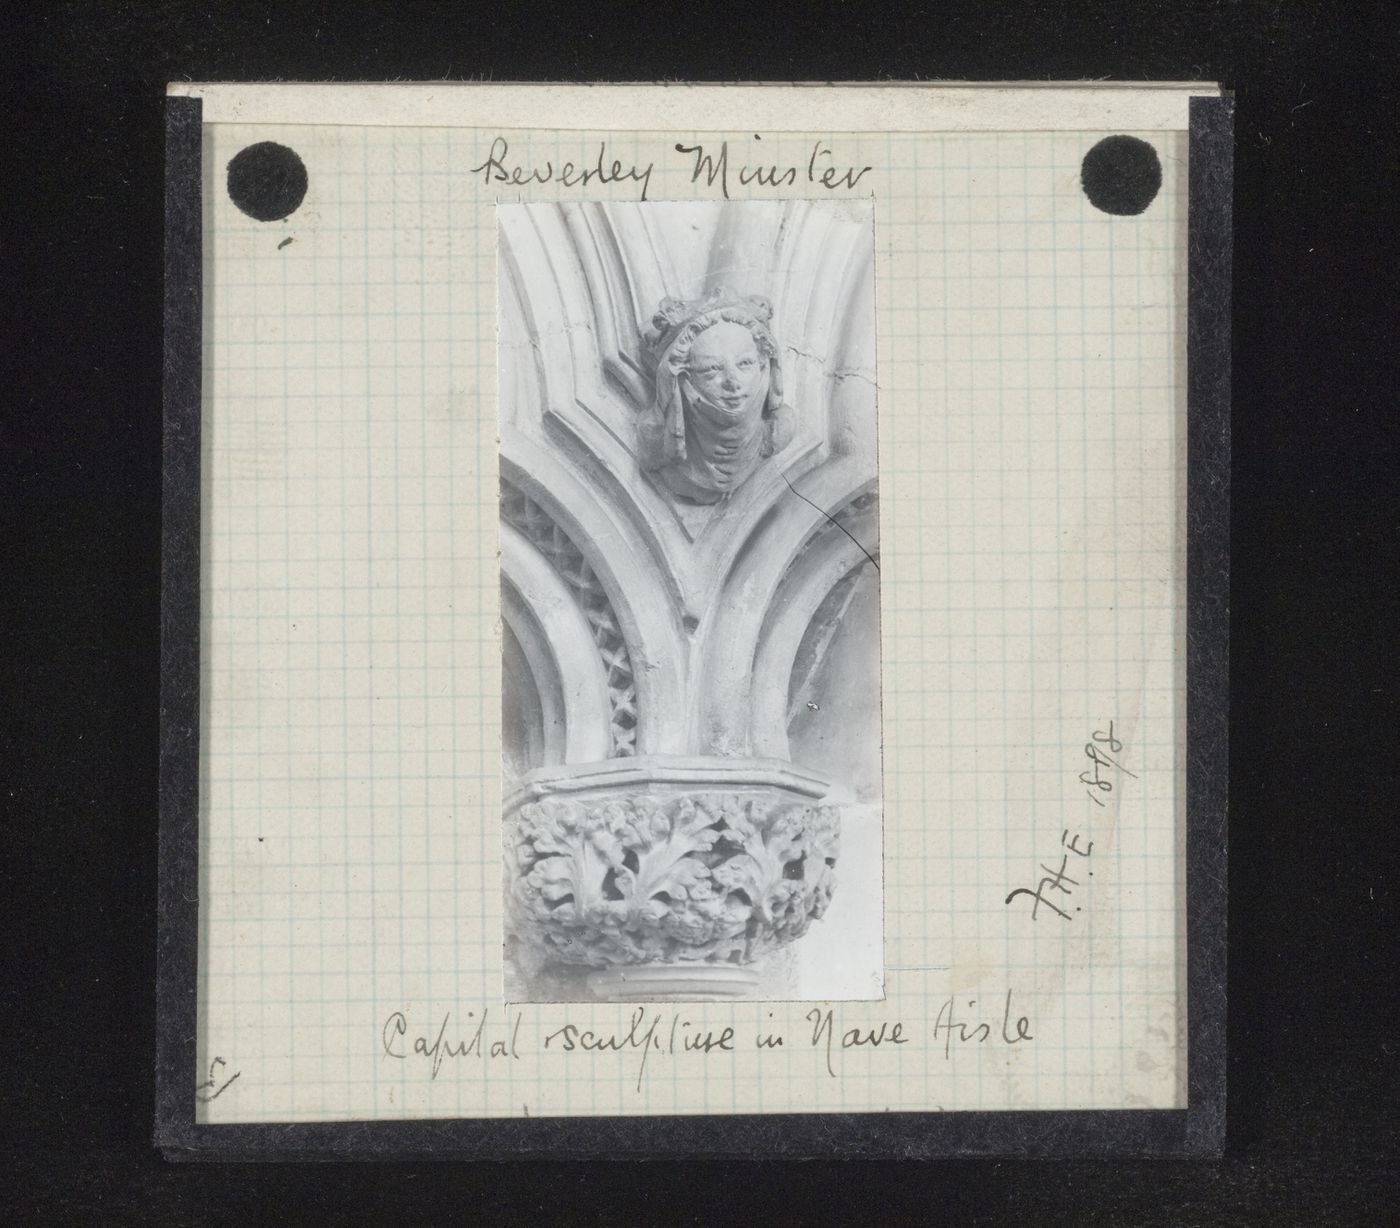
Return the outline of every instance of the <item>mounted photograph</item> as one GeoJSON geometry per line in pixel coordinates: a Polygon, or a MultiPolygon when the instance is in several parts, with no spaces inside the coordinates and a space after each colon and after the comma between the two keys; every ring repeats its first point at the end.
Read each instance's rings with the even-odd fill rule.
{"type": "Polygon", "coordinates": [[[1216,1154],[1223,1138],[1228,514],[1231,101],[1214,84],[974,86],[190,85],[171,96],[172,335],[166,431],[169,675],[164,682],[163,905],[185,953],[164,956],[162,1147],[191,1154],[544,1154],[731,1154],[736,1129],[785,1155],[1216,1154]]]}
{"type": "Polygon", "coordinates": [[[499,204],[499,388],[505,1000],[518,1002],[875,1000],[883,997],[880,617],[873,210],[869,200],[499,204]]]}

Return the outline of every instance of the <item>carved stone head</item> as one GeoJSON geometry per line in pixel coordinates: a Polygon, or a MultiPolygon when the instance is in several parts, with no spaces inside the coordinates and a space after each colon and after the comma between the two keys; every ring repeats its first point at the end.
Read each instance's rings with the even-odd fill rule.
{"type": "Polygon", "coordinates": [[[759,296],[737,296],[720,287],[699,300],[663,299],[644,339],[654,378],[654,398],[638,424],[641,464],[676,496],[696,503],[712,503],[729,496],[761,462],[785,445],[792,436],[791,412],[783,405],[779,351],[769,328],[773,307],[759,296]]]}

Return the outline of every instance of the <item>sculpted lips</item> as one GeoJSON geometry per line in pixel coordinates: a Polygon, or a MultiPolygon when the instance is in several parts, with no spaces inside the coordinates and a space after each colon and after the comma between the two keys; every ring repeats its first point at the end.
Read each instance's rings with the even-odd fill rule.
{"type": "Polygon", "coordinates": [[[689,378],[697,393],[711,406],[736,416],[748,410],[763,382],[767,368],[766,361],[758,351],[753,336],[747,328],[729,321],[723,321],[705,330],[694,341],[688,365],[689,378]]]}

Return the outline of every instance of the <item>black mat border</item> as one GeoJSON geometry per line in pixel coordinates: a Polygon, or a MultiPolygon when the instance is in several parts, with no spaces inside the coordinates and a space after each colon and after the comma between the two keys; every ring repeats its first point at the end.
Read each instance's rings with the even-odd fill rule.
{"type": "Polygon", "coordinates": [[[162,490],[160,801],[155,1142],[171,1159],[212,1160],[611,1158],[679,1156],[743,1157],[1220,1155],[1224,1141],[1228,725],[1231,206],[1234,103],[1229,97],[1190,99],[1188,262],[1188,544],[1187,683],[1188,1109],[1164,1110],[769,1115],[712,1117],[491,1119],[200,1126],[194,1122],[198,916],[200,461],[202,330],[201,102],[195,98],[167,99],[166,145],[165,400],[162,490]]]}

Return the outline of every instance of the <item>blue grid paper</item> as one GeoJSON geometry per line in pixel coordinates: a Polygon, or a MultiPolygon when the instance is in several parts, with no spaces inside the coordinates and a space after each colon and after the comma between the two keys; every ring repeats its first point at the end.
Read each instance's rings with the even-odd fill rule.
{"type": "MultiPolygon", "coordinates": [[[[520,1059],[448,1060],[435,1080],[424,1063],[384,1057],[381,1028],[395,1010],[418,1032],[462,1039],[489,1010],[488,1040],[510,1037],[501,987],[495,193],[469,172],[495,134],[456,129],[209,126],[205,130],[204,616],[199,1052],[201,1072],[218,1056],[240,1077],[198,1111],[209,1122],[472,1116],[1182,1106],[1185,1093],[1184,822],[1185,132],[1149,134],[1165,171],[1162,193],[1141,217],[1113,218],[1090,207],[1078,186],[1079,161],[1100,133],[824,134],[765,137],[764,162],[805,164],[817,138],[853,165],[873,165],[858,191],[875,195],[881,468],[886,1002],[834,1007],[839,1027],[901,1020],[909,1045],[837,1052],[835,1079],[810,1043],[809,1003],[684,1006],[695,1028],[735,1027],[741,1050],[717,1057],[652,1056],[639,1092],[636,1055],[543,1052],[543,1039],[565,1022],[615,1029],[630,1007],[521,1007],[520,1059]],[[264,139],[295,147],[310,171],[306,202],[286,223],[255,223],[221,191],[221,169],[241,147],[264,139]],[[1003,903],[1012,888],[1033,885],[1068,828],[1094,841],[1093,876],[1070,923],[1003,903]],[[1034,1042],[945,1047],[934,1025],[947,1000],[998,1025],[1007,989],[1035,1032],[1034,1042]],[[1111,717],[1135,777],[1100,811],[1077,784],[1084,742],[1111,717]],[[750,1039],[760,1029],[785,1035],[785,1047],[757,1055],[750,1039]]],[[[605,138],[612,158],[656,163],[649,198],[710,196],[673,145],[721,140],[705,134],[507,132],[514,158],[589,161],[605,138]]],[[[551,185],[509,199],[576,199],[551,185]]],[[[633,183],[590,192],[634,200],[633,183]]]]}

